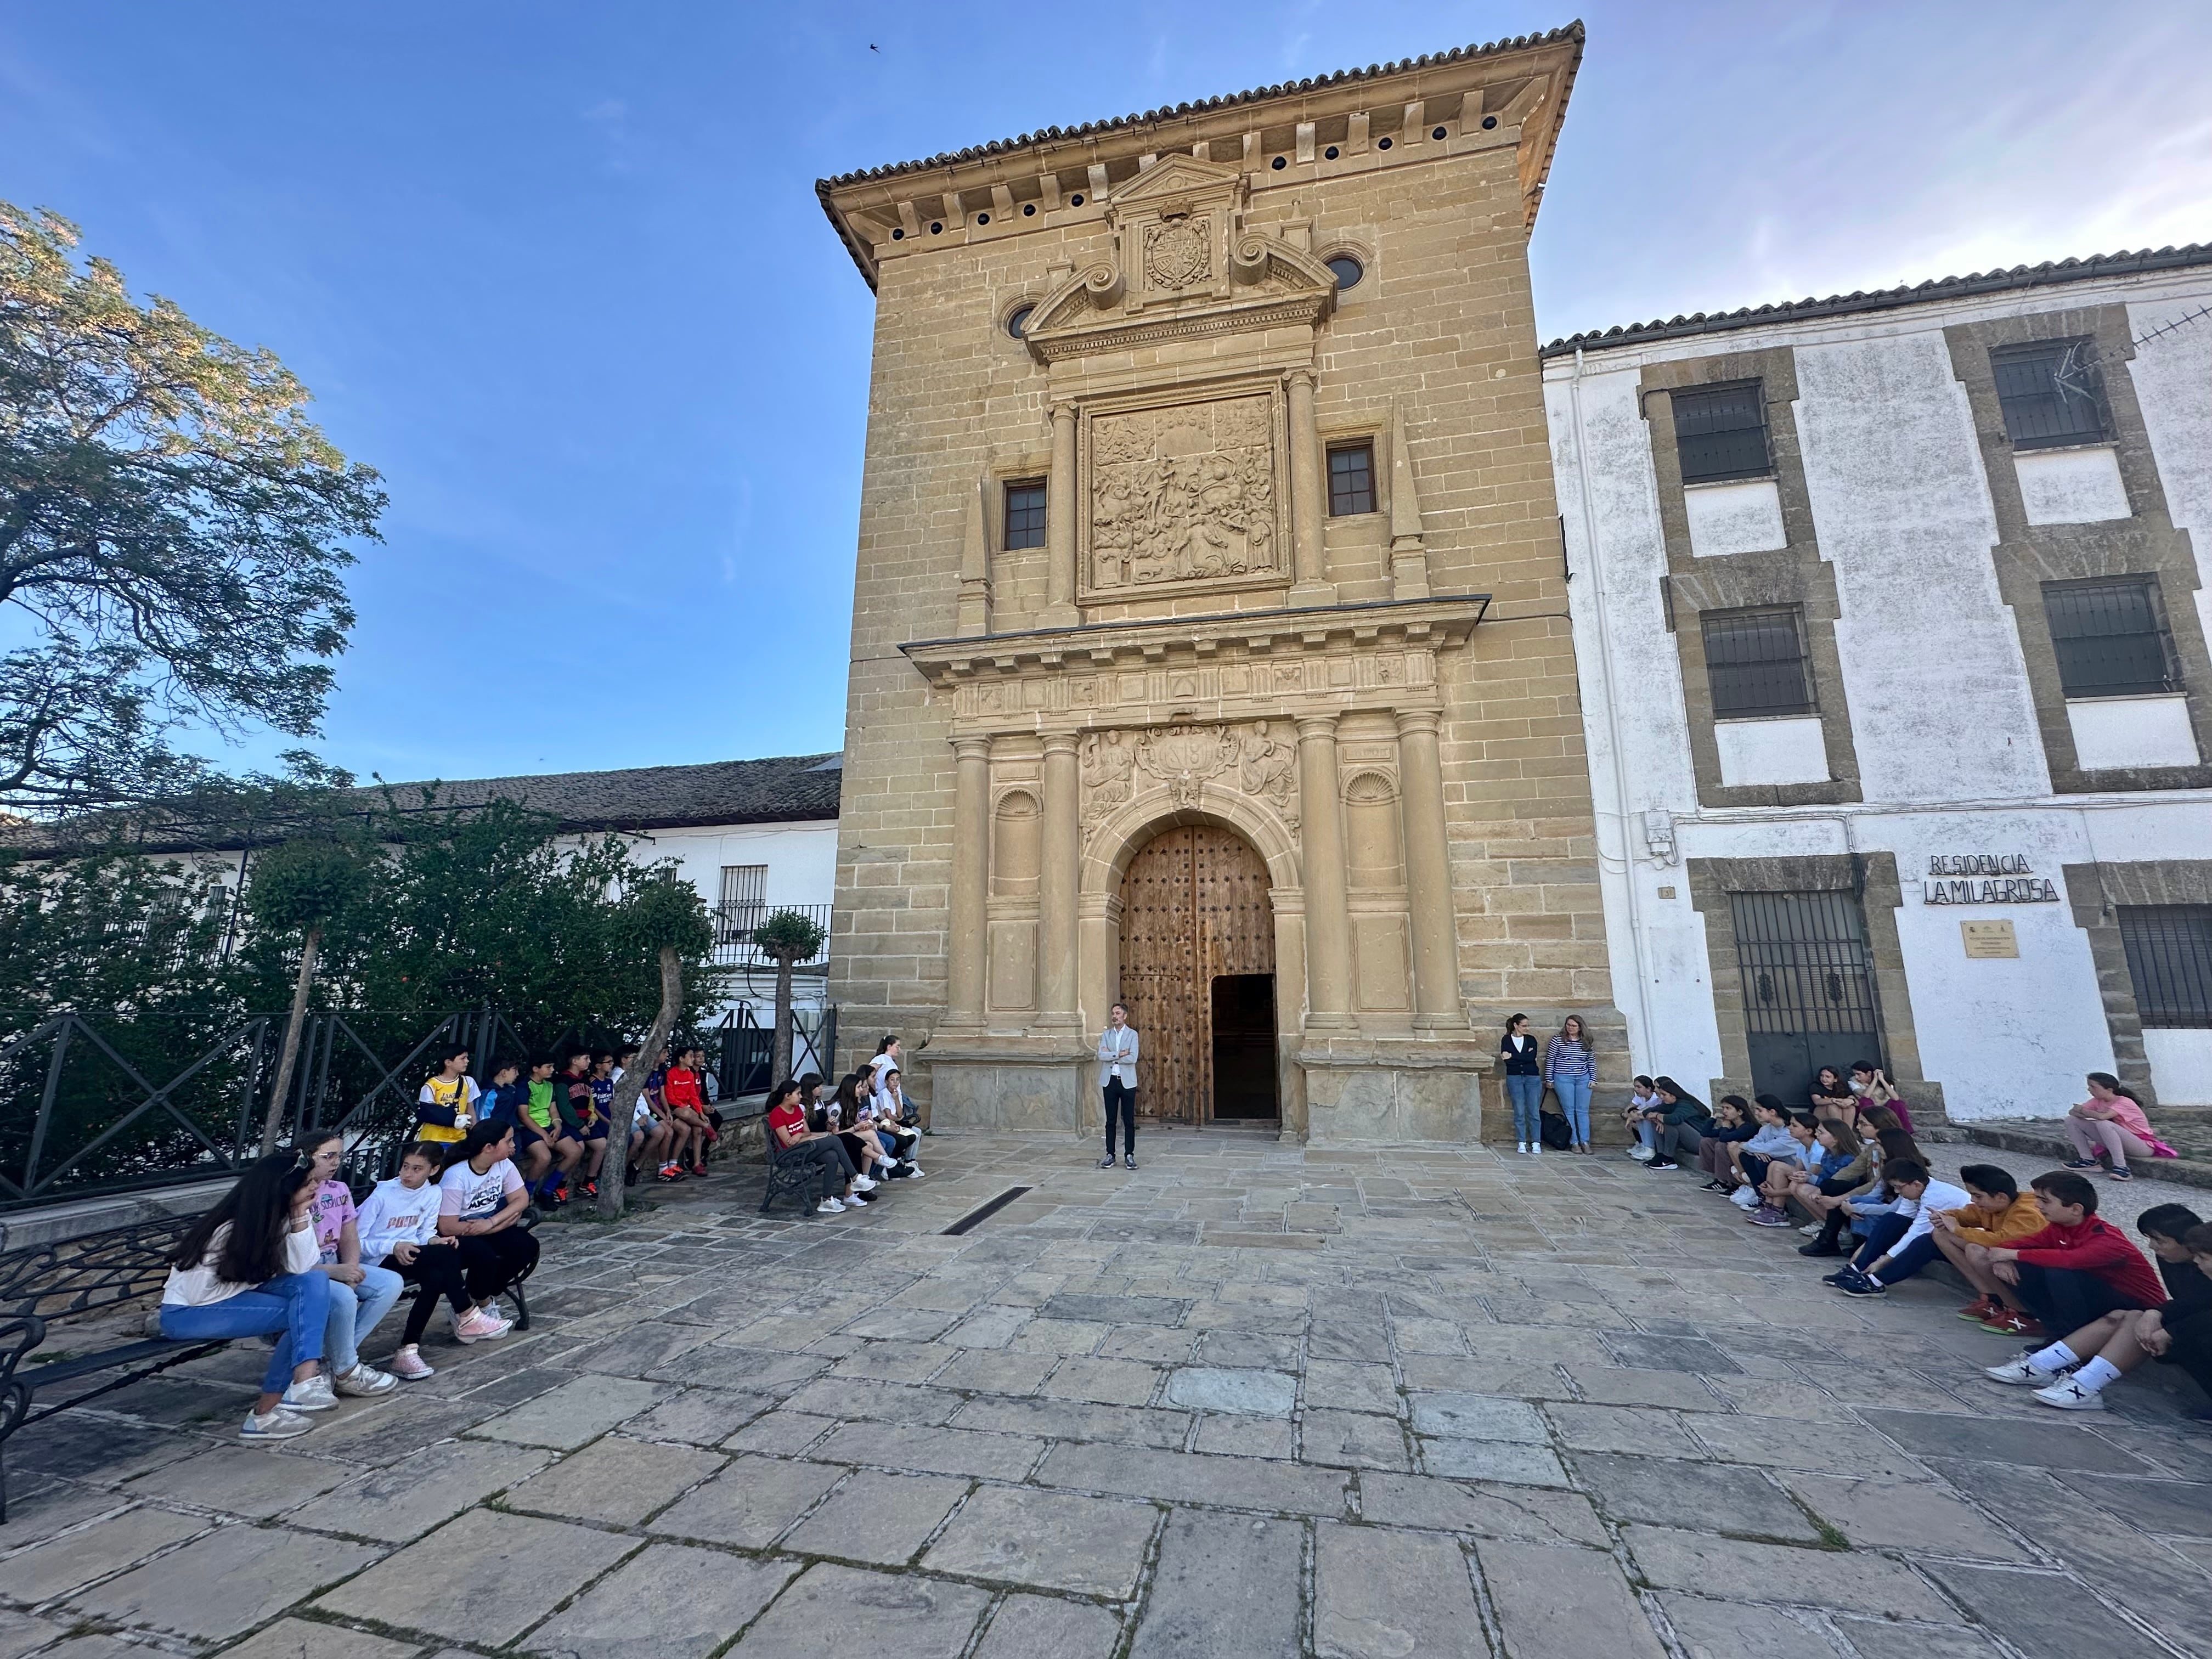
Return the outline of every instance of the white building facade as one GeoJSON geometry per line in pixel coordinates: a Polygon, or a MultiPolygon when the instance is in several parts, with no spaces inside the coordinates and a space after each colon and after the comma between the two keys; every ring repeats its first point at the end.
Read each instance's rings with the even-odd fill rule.
{"type": "Polygon", "coordinates": [[[2154,1103],[2212,1103],[2212,246],[2081,261],[1575,337],[1545,347],[1547,395],[1593,782],[1609,951],[1638,1071],[1671,1074],[1694,1091],[1803,1093],[1814,1066],[1883,1062],[1910,1099],[1963,1119],[2063,1115],[2090,1070],[2113,1071],[2154,1103]]]}

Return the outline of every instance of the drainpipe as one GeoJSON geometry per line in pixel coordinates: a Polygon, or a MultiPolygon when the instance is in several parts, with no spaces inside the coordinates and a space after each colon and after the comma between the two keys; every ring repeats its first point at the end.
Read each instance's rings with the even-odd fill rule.
{"type": "Polygon", "coordinates": [[[1602,687],[1601,702],[1608,736],[1615,818],[1620,829],[1626,888],[1626,908],[1638,1018],[1631,1033],[1631,1071],[1638,1070],[1636,1042],[1656,1041],[1636,854],[1633,850],[1627,765],[1614,694],[1617,680],[1608,619],[1607,590],[1595,516],[1582,395],[1584,360],[1583,349],[1577,347],[1570,391],[1581,508],[1598,638],[1598,659],[1602,687]]]}

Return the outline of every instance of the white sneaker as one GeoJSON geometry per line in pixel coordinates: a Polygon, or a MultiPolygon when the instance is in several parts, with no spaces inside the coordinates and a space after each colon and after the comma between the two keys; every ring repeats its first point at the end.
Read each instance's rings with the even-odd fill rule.
{"type": "Polygon", "coordinates": [[[1736,1188],[1729,1194],[1729,1200],[1739,1207],[1748,1211],[1758,1207],[1759,1200],[1756,1192],[1747,1186],[1736,1188]]]}
{"type": "Polygon", "coordinates": [[[1627,1156],[1638,1162],[1650,1162],[1655,1155],[1652,1149],[1638,1142],[1628,1149],[1627,1156]]]}
{"type": "Polygon", "coordinates": [[[917,1164],[909,1164],[907,1169],[906,1179],[919,1179],[923,1178],[925,1172],[917,1164]]]}
{"type": "Polygon", "coordinates": [[[285,1391],[282,1398],[282,1409],[292,1412],[318,1412],[335,1409],[338,1402],[327,1377],[320,1372],[307,1380],[292,1383],[285,1391]]]}
{"type": "Polygon", "coordinates": [[[352,1397],[373,1397],[390,1392],[397,1387],[398,1378],[369,1365],[365,1362],[359,1362],[349,1370],[340,1375],[334,1380],[333,1389],[339,1395],[352,1397]]]}
{"type": "Polygon", "coordinates": [[[876,1181],[868,1176],[863,1175],[855,1176],[852,1184],[855,1191],[865,1193],[875,1190],[878,1184],[876,1181]]]}
{"type": "Polygon", "coordinates": [[[1825,1230],[1825,1224],[1817,1222],[1799,1227],[1800,1235],[1810,1237],[1816,1237],[1821,1235],[1825,1230]]]}
{"type": "Polygon", "coordinates": [[[844,1195],[843,1202],[848,1209],[866,1208],[871,1201],[858,1192],[856,1184],[856,1189],[844,1195]]]}
{"type": "Polygon", "coordinates": [[[1525,1140],[1516,1141],[1516,1151],[1519,1154],[1525,1155],[1529,1152],[1528,1143],[1525,1140]]]}
{"type": "Polygon", "coordinates": [[[1542,1155],[1542,1146],[1540,1142],[1531,1142],[1528,1147],[1529,1156],[1539,1158],[1542,1155]]]}
{"type": "Polygon", "coordinates": [[[2063,1410],[2087,1411],[2104,1411],[2107,1408],[2101,1392],[2087,1389],[2074,1378],[2069,1377],[2035,1391],[2033,1397],[2040,1402],[2063,1410]]]}
{"type": "Polygon", "coordinates": [[[489,1314],[490,1304],[485,1304],[457,1324],[455,1329],[456,1340],[465,1345],[503,1337],[511,1330],[513,1323],[489,1314]]]}
{"type": "Polygon", "coordinates": [[[1999,1365],[1985,1368],[1984,1375],[1992,1381],[2009,1385],[2049,1384],[2057,1380],[2057,1373],[2036,1368],[2023,1356],[1999,1365]]]}
{"type": "Polygon", "coordinates": [[[833,1194],[824,1198],[817,1206],[817,1212],[821,1214],[841,1213],[847,1208],[844,1202],[833,1194]]]}
{"type": "Polygon", "coordinates": [[[280,1440],[295,1437],[311,1431],[314,1425],[308,1420],[280,1405],[265,1414],[249,1412],[240,1430],[240,1439],[244,1441],[280,1440]]]}

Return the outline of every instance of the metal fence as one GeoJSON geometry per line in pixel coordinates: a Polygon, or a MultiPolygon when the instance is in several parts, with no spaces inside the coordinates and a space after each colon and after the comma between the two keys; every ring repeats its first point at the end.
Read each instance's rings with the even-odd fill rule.
{"type": "Polygon", "coordinates": [[[832,908],[830,904],[794,905],[747,902],[709,906],[714,936],[714,963],[720,967],[774,970],[774,964],[752,942],[752,933],[775,915],[788,910],[807,917],[823,931],[823,942],[814,956],[794,966],[797,973],[819,975],[826,971],[832,908]]]}
{"type": "MultiPolygon", "coordinates": [[[[720,1098],[725,1102],[764,1091],[772,1084],[773,1025],[762,1026],[757,1012],[750,1006],[741,1006],[731,1012],[711,1034],[710,1059],[715,1071],[720,1098]]],[[[837,1023],[837,1006],[831,1005],[817,1010],[794,1010],[791,1073],[794,1078],[811,1072],[832,1079],[837,1023]]]]}

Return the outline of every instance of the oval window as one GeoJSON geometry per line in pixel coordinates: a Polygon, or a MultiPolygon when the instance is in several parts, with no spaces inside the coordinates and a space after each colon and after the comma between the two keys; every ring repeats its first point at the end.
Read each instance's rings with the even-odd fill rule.
{"type": "Polygon", "coordinates": [[[1034,311],[1034,306],[1024,305],[1012,313],[1006,319],[1006,327],[1009,335],[1017,339],[1023,338],[1028,323],[1034,311]]]}
{"type": "Polygon", "coordinates": [[[1364,277],[1364,267],[1358,258],[1349,254],[1339,254],[1329,258],[1326,263],[1328,267],[1336,277],[1339,290],[1346,290],[1356,286],[1364,277]]]}

